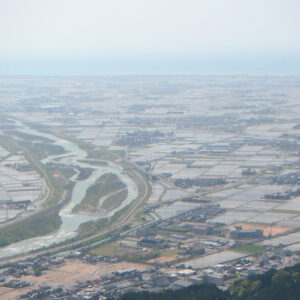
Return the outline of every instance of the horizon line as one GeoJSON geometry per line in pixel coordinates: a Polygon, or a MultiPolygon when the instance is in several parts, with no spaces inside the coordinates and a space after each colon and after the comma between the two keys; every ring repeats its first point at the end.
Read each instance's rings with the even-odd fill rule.
{"type": "Polygon", "coordinates": [[[81,73],[83,74],[77,73],[73,74],[63,73],[50,74],[40,73],[35,74],[27,73],[18,73],[12,74],[0,73],[0,77],[102,77],[113,76],[111,77],[118,76],[196,76],[202,77],[204,76],[227,77],[227,76],[240,77],[266,77],[270,76],[271,77],[300,76],[300,70],[295,72],[267,72],[263,73],[257,72],[251,72],[245,73],[239,72],[225,73],[227,72],[197,73],[158,73],[129,73],[123,72],[119,73],[115,72],[109,73],[81,73]]]}

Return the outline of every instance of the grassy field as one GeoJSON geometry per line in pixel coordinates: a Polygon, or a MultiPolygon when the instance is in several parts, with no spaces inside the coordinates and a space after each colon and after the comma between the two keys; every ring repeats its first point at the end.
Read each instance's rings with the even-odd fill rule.
{"type": "Polygon", "coordinates": [[[15,130],[9,130],[5,132],[8,135],[13,135],[18,137],[28,142],[29,141],[37,141],[45,143],[50,143],[51,145],[52,141],[51,140],[42,136],[38,136],[30,134],[15,130]]]}
{"type": "Polygon", "coordinates": [[[157,251],[150,251],[152,252],[137,253],[125,254],[121,256],[120,257],[121,260],[130,261],[128,262],[144,263],[148,261],[149,260],[160,257],[161,256],[161,252],[157,251]]]}
{"type": "Polygon", "coordinates": [[[90,250],[89,254],[96,256],[100,255],[105,256],[117,256],[122,260],[134,262],[143,262],[160,257],[172,257],[177,255],[181,251],[178,249],[173,249],[166,251],[155,251],[155,250],[148,252],[138,252],[138,249],[135,247],[127,247],[123,245],[119,240],[114,242],[110,243],[90,250]]]}
{"type": "Polygon", "coordinates": [[[162,252],[162,256],[169,257],[175,256],[176,255],[180,253],[180,250],[176,248],[177,249],[172,249],[165,252],[162,252]]]}
{"type": "Polygon", "coordinates": [[[33,237],[45,235],[54,231],[61,225],[61,220],[56,210],[53,212],[48,214],[45,212],[35,215],[32,217],[25,220],[2,229],[0,232],[0,248],[16,242],[33,237]]]}
{"type": "Polygon", "coordinates": [[[19,150],[21,150],[17,145],[11,138],[4,135],[0,135],[0,145],[5,149],[12,154],[14,154],[19,150]]]}
{"type": "Polygon", "coordinates": [[[102,219],[100,219],[96,221],[91,221],[84,223],[82,223],[79,227],[77,231],[78,233],[77,239],[78,237],[78,239],[87,237],[87,235],[95,234],[95,233],[100,231],[104,229],[108,224],[108,219],[106,218],[102,219]]]}
{"type": "Polygon", "coordinates": [[[102,208],[107,210],[111,210],[116,208],[120,206],[123,201],[125,200],[128,195],[128,190],[126,189],[124,189],[106,198],[101,207],[102,208]]]}
{"type": "Polygon", "coordinates": [[[90,250],[90,254],[92,255],[99,256],[97,255],[108,256],[121,256],[127,254],[138,251],[134,248],[131,248],[122,246],[119,241],[104,245],[100,247],[90,250]]]}
{"type": "Polygon", "coordinates": [[[95,169],[89,168],[76,167],[79,169],[79,174],[77,178],[77,180],[82,181],[80,180],[84,180],[90,177],[92,174],[94,170],[95,169]]]}
{"type": "Polygon", "coordinates": [[[47,169],[53,171],[57,169],[60,171],[65,178],[70,179],[73,175],[77,174],[76,173],[73,167],[65,165],[56,164],[52,163],[47,163],[47,169]]]}
{"type": "Polygon", "coordinates": [[[251,244],[247,245],[244,245],[234,249],[235,250],[240,252],[244,252],[253,253],[260,252],[265,250],[265,247],[263,246],[251,244]]]}
{"type": "Polygon", "coordinates": [[[168,231],[161,230],[156,233],[163,237],[168,238],[172,235],[172,232],[168,231]]]}
{"type": "Polygon", "coordinates": [[[91,160],[85,159],[81,159],[83,160],[79,160],[79,162],[93,164],[91,165],[98,166],[106,166],[109,164],[105,161],[100,160],[92,159],[94,160],[90,159],[91,160]]]}
{"type": "Polygon", "coordinates": [[[51,155],[58,155],[66,153],[63,147],[57,145],[45,143],[36,143],[26,142],[22,142],[19,144],[29,150],[32,155],[33,156],[39,161],[51,155]]]}
{"type": "Polygon", "coordinates": [[[186,227],[181,227],[183,228],[177,227],[172,227],[169,229],[168,230],[173,232],[180,233],[185,233],[190,232],[192,231],[192,227],[190,226],[186,227]]]}
{"type": "Polygon", "coordinates": [[[74,209],[73,208],[73,212],[76,212],[84,210],[89,210],[93,211],[98,207],[100,198],[110,194],[111,193],[124,188],[125,184],[115,175],[111,173],[107,173],[107,174],[102,175],[93,185],[89,187],[85,196],[81,202],[80,204],[76,205],[74,209]]]}

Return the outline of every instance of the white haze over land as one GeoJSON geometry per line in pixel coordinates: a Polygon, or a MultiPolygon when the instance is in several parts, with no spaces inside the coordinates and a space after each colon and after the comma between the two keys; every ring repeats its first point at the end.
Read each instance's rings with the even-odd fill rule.
{"type": "Polygon", "coordinates": [[[149,1],[143,0],[0,0],[0,75],[26,74],[33,75],[139,74],[290,74],[300,73],[300,0],[153,0],[149,1]]]}

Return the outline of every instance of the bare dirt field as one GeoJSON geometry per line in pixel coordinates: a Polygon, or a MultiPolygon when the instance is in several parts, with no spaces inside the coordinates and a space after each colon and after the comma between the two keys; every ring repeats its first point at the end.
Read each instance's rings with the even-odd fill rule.
{"type": "MultiPolygon", "coordinates": [[[[79,260],[69,260],[64,265],[55,267],[56,269],[44,271],[42,276],[33,276],[31,275],[22,277],[21,280],[28,282],[32,285],[26,288],[16,289],[0,287],[0,299],[14,299],[20,295],[32,290],[39,288],[39,286],[50,285],[54,288],[60,286],[67,288],[70,287],[78,281],[83,282],[88,280],[99,279],[104,275],[117,271],[123,271],[135,269],[141,271],[143,271],[151,268],[151,266],[147,265],[127,262],[111,263],[100,262],[95,264],[86,263],[79,260]]],[[[14,279],[16,278],[11,278],[7,281],[14,279]]]]}
{"type": "Polygon", "coordinates": [[[158,258],[152,259],[147,262],[152,263],[156,263],[154,262],[162,263],[171,262],[175,260],[180,257],[179,255],[175,255],[173,256],[163,256],[158,258]]]}
{"type": "Polygon", "coordinates": [[[0,287],[0,298],[1,300],[16,299],[22,294],[34,289],[35,288],[31,287],[32,286],[21,289],[15,289],[4,287],[0,287]]]}
{"type": "Polygon", "coordinates": [[[264,237],[265,236],[274,236],[278,234],[281,234],[285,232],[289,231],[293,229],[292,227],[285,227],[281,226],[264,224],[246,223],[236,223],[235,226],[241,226],[243,230],[252,230],[259,229],[263,230],[264,237]]]}

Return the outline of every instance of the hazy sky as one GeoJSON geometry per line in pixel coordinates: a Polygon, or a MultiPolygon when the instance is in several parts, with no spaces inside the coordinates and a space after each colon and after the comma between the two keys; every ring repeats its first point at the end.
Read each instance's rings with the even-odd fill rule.
{"type": "Polygon", "coordinates": [[[300,71],[300,0],[142,0],[0,0],[0,74],[67,74],[152,73],[251,73],[295,73],[300,71]]]}

